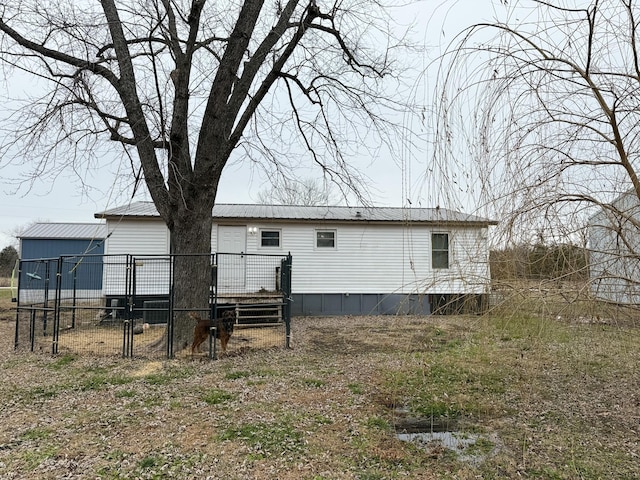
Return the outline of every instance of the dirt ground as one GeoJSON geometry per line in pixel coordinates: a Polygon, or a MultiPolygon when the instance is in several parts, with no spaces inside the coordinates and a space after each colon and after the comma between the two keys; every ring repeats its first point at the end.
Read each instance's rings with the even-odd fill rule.
{"type": "Polygon", "coordinates": [[[14,314],[6,304],[0,310],[0,479],[83,478],[117,479],[178,478],[227,479],[456,479],[501,478],[561,479],[640,478],[640,337],[636,320],[620,324],[603,317],[557,314],[542,318],[503,313],[484,316],[406,316],[293,318],[291,348],[243,349],[250,332],[240,331],[230,344],[232,354],[215,361],[187,356],[171,360],[88,355],[67,351],[56,356],[13,351],[14,314]],[[419,444],[403,441],[396,435],[396,426],[435,420],[449,419],[466,438],[479,439],[467,452],[452,450],[437,442],[419,444]]]}
{"type": "MultiPolygon", "coordinates": [[[[104,356],[129,356],[132,351],[133,356],[139,358],[166,358],[166,350],[151,347],[158,344],[167,333],[165,325],[145,324],[141,331],[132,335],[125,331],[125,325],[121,322],[103,322],[93,319],[81,319],[73,323],[67,318],[62,318],[57,344],[57,354],[104,356]]],[[[257,326],[247,325],[236,325],[226,352],[222,352],[219,341],[211,345],[212,353],[228,355],[239,355],[251,350],[282,347],[286,344],[285,329],[283,324],[257,326]]],[[[36,319],[35,335],[31,346],[29,316],[25,314],[20,317],[19,340],[19,350],[46,353],[53,353],[52,319],[48,320],[46,329],[41,315],[36,319]]],[[[197,356],[209,356],[209,342],[205,341],[198,350],[197,356]]],[[[179,358],[191,355],[190,349],[173,352],[179,358]]],[[[139,328],[144,325],[138,323],[139,328]]]]}

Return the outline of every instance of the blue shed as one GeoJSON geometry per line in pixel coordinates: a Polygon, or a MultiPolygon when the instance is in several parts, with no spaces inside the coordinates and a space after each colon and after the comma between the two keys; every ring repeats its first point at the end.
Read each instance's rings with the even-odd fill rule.
{"type": "Polygon", "coordinates": [[[87,290],[101,290],[102,286],[104,243],[107,236],[107,228],[105,223],[35,223],[19,235],[20,246],[19,250],[21,265],[19,283],[21,290],[41,290],[45,288],[55,288],[55,275],[58,270],[62,272],[61,285],[62,290],[74,288],[76,284],[87,290]]]}

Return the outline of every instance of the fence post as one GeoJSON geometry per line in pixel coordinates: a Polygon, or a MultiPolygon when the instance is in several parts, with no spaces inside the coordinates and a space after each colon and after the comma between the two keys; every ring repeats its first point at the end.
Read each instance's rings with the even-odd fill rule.
{"type": "Polygon", "coordinates": [[[18,282],[16,294],[16,316],[15,327],[14,346],[14,350],[18,351],[19,343],[19,332],[20,316],[21,308],[20,306],[21,282],[20,282],[22,270],[22,265],[23,261],[19,259],[18,264],[18,269],[17,274],[18,282]]]}
{"type": "Polygon", "coordinates": [[[167,310],[167,324],[166,333],[167,337],[166,344],[166,355],[167,359],[174,358],[174,329],[175,325],[174,320],[174,311],[173,307],[174,303],[174,266],[176,255],[172,253],[169,256],[169,290],[167,310]]]}
{"type": "Polygon", "coordinates": [[[43,312],[43,336],[46,336],[47,323],[48,317],[48,311],[47,313],[48,307],[49,296],[50,276],[50,264],[48,260],[45,260],[45,268],[44,289],[43,312]]]}
{"type": "Polygon", "coordinates": [[[36,310],[33,308],[31,308],[30,313],[30,352],[34,352],[35,343],[35,339],[36,317],[36,310]]]}
{"type": "Polygon", "coordinates": [[[62,291],[62,274],[61,276],[63,258],[59,257],[57,261],[56,278],[56,283],[54,303],[54,318],[53,331],[52,350],[52,354],[55,355],[58,353],[58,347],[60,323],[60,306],[62,291]]]}
{"type": "Polygon", "coordinates": [[[291,332],[291,309],[290,304],[292,300],[291,297],[291,283],[292,257],[290,253],[289,253],[286,258],[281,261],[281,283],[283,298],[283,319],[285,323],[285,344],[286,348],[290,348],[291,332]]]}
{"type": "Polygon", "coordinates": [[[210,310],[209,314],[209,318],[213,319],[217,317],[216,313],[217,305],[217,295],[218,275],[217,254],[211,254],[211,260],[210,264],[211,268],[210,294],[209,303],[210,310]]]}
{"type": "Polygon", "coordinates": [[[77,291],[77,269],[79,264],[80,264],[81,259],[74,264],[73,271],[73,278],[72,311],[72,321],[71,325],[73,329],[75,329],[76,323],[76,313],[77,291]]]}
{"type": "Polygon", "coordinates": [[[133,356],[133,330],[130,324],[132,320],[132,313],[135,303],[135,259],[132,255],[127,255],[126,272],[127,274],[126,278],[125,295],[126,297],[123,312],[123,357],[133,356]]]}

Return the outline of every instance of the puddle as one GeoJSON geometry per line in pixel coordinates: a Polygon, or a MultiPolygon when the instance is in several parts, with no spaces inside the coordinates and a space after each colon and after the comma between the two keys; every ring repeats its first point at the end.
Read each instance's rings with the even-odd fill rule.
{"type": "Polygon", "coordinates": [[[446,449],[456,454],[459,460],[478,465],[497,450],[497,438],[492,435],[458,431],[456,422],[448,420],[444,421],[426,418],[405,418],[398,420],[395,424],[396,437],[402,441],[412,442],[419,447],[431,451],[439,449],[446,449]]]}

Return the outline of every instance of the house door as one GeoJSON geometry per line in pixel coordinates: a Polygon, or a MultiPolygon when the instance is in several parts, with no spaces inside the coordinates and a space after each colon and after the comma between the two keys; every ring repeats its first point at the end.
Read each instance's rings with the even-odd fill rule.
{"type": "Polygon", "coordinates": [[[246,271],[246,260],[245,256],[246,246],[246,226],[218,226],[218,247],[217,252],[218,274],[218,287],[220,293],[241,293],[245,291],[246,271]]]}

